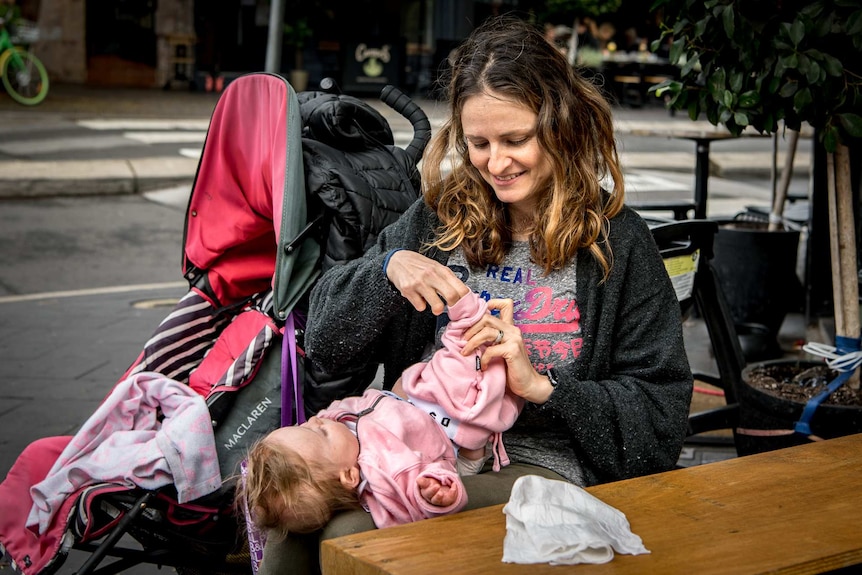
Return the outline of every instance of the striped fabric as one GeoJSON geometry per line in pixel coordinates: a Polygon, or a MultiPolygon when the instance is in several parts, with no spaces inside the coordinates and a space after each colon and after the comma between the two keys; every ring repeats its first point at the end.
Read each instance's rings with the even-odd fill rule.
{"type": "Polygon", "coordinates": [[[188,292],[177,304],[170,314],[163,320],[146,344],[140,361],[128,372],[127,376],[144,371],[157,372],[167,377],[188,384],[189,375],[200,363],[231,318],[226,314],[220,314],[203,295],[193,289],[188,292]]]}
{"type": "Polygon", "coordinates": [[[238,356],[222,377],[215,385],[212,391],[219,391],[226,387],[231,388],[238,388],[245,384],[256,371],[257,365],[272,342],[274,335],[274,331],[271,326],[265,325],[261,331],[249,344],[244,353],[238,356]]]}

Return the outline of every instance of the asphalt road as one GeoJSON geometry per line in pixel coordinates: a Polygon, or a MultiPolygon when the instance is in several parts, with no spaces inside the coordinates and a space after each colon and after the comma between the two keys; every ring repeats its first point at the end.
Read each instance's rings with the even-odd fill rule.
{"type": "MultiPolygon", "coordinates": [[[[0,478],[4,476],[24,447],[40,437],[73,434],[89,416],[135,358],[172,303],[185,292],[180,267],[184,211],[137,196],[112,196],[28,201],[5,201],[0,204],[0,478]]],[[[74,551],[58,574],[73,574],[87,556],[74,551]]],[[[146,565],[125,571],[133,575],[152,575],[173,571],[146,565]]]]}

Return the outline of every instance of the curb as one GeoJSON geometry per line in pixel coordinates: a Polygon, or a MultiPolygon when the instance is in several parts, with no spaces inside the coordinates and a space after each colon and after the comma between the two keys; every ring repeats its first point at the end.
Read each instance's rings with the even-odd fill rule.
{"type": "Polygon", "coordinates": [[[176,156],[165,157],[88,161],[22,161],[0,162],[0,198],[28,198],[85,195],[119,195],[140,193],[192,182],[197,170],[198,160],[176,156]]]}

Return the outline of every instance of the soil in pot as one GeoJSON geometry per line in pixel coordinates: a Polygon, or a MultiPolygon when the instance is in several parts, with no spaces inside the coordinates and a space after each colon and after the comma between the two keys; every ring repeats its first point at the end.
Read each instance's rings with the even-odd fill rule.
{"type": "MultiPolygon", "coordinates": [[[[838,374],[822,362],[782,360],[752,364],[743,371],[743,385],[739,395],[739,430],[736,436],[737,453],[741,456],[811,442],[809,436],[791,432],[801,417],[808,401],[826,389],[838,374]]],[[[818,406],[809,422],[813,435],[826,439],[855,433],[862,432],[862,394],[843,384],[818,406]]]]}
{"type": "MultiPolygon", "coordinates": [[[[804,404],[823,391],[838,374],[823,364],[811,365],[807,363],[791,362],[767,362],[757,365],[749,371],[747,383],[751,386],[768,394],[785,400],[804,404]]],[[[849,406],[862,407],[862,394],[843,385],[823,401],[822,405],[849,406]]]]}

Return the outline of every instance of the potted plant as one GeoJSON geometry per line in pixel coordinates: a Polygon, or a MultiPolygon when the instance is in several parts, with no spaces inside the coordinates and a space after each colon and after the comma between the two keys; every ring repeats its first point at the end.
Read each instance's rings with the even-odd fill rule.
{"type": "Polygon", "coordinates": [[[306,90],[308,83],[308,73],[304,66],[303,53],[306,43],[312,36],[313,32],[310,27],[308,17],[304,16],[297,17],[289,17],[289,21],[284,24],[284,38],[285,44],[294,48],[294,66],[289,75],[289,80],[295,91],[300,92],[306,90]]]}
{"type": "MultiPolygon", "coordinates": [[[[824,148],[828,159],[828,190],[814,190],[814,194],[827,193],[830,206],[830,236],[832,248],[832,277],[835,308],[836,346],[842,352],[859,346],[859,313],[855,229],[852,204],[850,148],[859,147],[862,129],[862,7],[857,0],[810,1],[798,0],[761,0],[746,2],[727,0],[656,0],[652,8],[663,13],[663,34],[660,42],[671,40],[670,61],[679,66],[679,77],[656,86],[654,90],[666,96],[670,108],[687,111],[692,120],[705,117],[714,125],[722,124],[737,136],[747,127],[766,134],[799,130],[806,124],[814,128],[815,145],[824,148]]],[[[853,375],[846,384],[852,397],[859,397],[858,375],[853,375]]],[[[811,386],[806,396],[815,397],[823,386],[811,386]]],[[[800,414],[805,403],[797,403],[793,413],[800,414]]]]}

